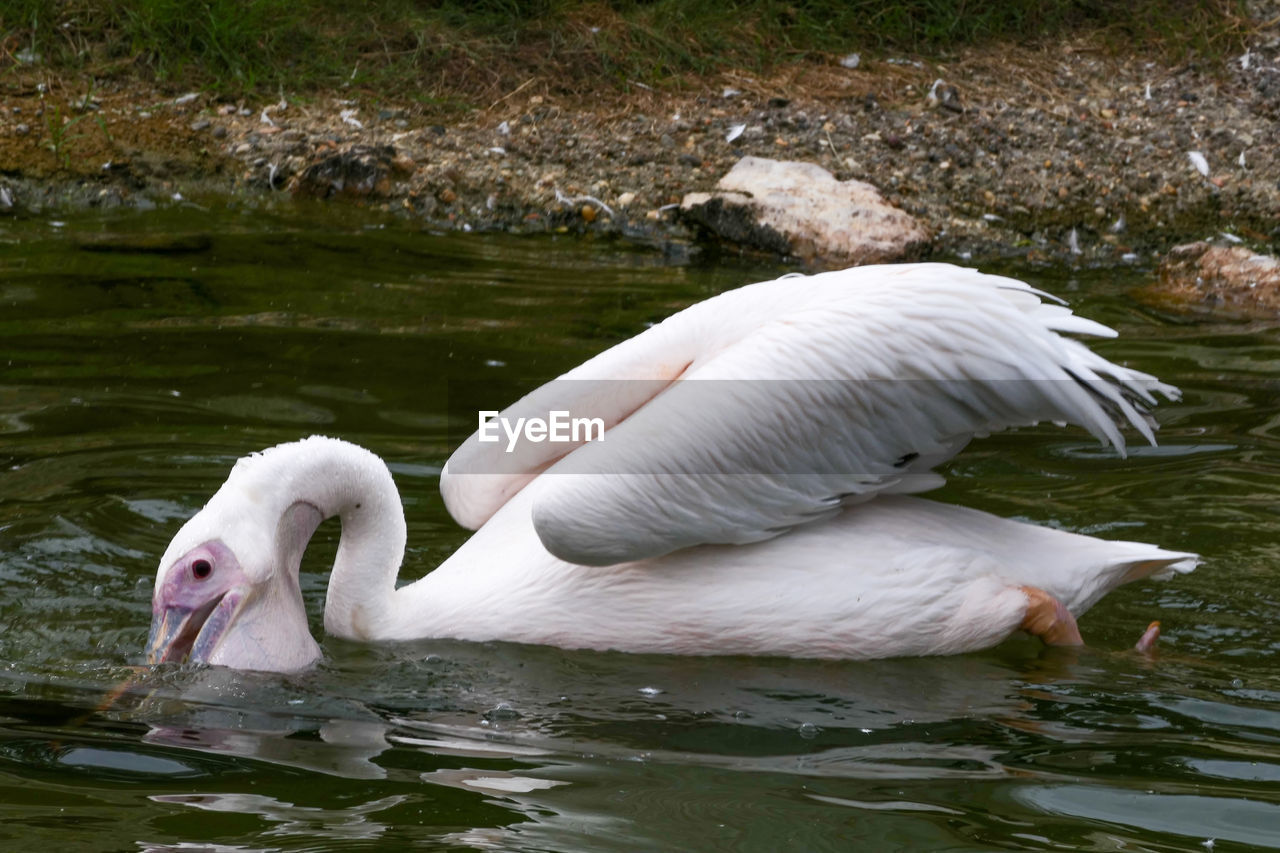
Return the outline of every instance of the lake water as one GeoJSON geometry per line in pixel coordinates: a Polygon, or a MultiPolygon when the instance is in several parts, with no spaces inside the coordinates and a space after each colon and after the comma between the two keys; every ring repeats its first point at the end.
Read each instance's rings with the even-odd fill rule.
{"type": "MultiPolygon", "coordinates": [[[[411,543],[402,577],[420,577],[465,539],[437,499],[438,471],[478,408],[494,408],[690,302],[785,269],[731,257],[688,260],[618,243],[429,233],[348,211],[171,210],[111,218],[0,220],[0,850],[264,850],[451,849],[556,851],[941,849],[1234,850],[1280,846],[1280,401],[1280,337],[1274,324],[1178,317],[1139,307],[1130,294],[1151,272],[987,265],[1070,299],[1076,310],[1123,332],[1096,349],[1182,386],[1184,401],[1160,408],[1162,446],[1120,459],[1076,430],[1028,429],[977,442],[945,471],[950,481],[935,497],[1063,528],[1203,553],[1201,569],[1169,583],[1142,582],[1115,592],[1080,621],[1089,648],[1054,652],[1020,637],[979,656],[863,663],[675,658],[438,641],[371,647],[328,640],[318,669],[290,677],[165,666],[110,702],[111,690],[134,675],[147,634],[153,573],[170,535],[219,486],[233,460],[250,451],[320,431],[361,443],[388,459],[405,499],[411,543]],[[1126,650],[1156,617],[1166,631],[1154,658],[1126,650]]],[[[326,524],[307,556],[302,585],[315,629],[338,531],[326,524]]]]}

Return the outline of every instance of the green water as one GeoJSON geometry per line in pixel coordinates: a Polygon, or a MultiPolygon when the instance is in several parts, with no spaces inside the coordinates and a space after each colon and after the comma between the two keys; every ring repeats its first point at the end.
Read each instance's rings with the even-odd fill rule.
{"type": "MultiPolygon", "coordinates": [[[[616,244],[425,234],[394,223],[319,215],[167,210],[132,219],[0,220],[0,850],[60,850],[725,850],[976,849],[1196,850],[1280,847],[1280,563],[1276,476],[1280,461],[1280,335],[1272,325],[1178,319],[1137,308],[1127,295],[1145,273],[1005,267],[1123,333],[1098,349],[1184,387],[1184,401],[1162,407],[1162,446],[1119,459],[1073,430],[1031,429],[978,442],[950,467],[942,498],[1069,529],[1199,551],[1207,561],[1193,576],[1120,589],[1082,619],[1088,650],[1050,653],[1024,638],[979,656],[865,663],[647,657],[453,641],[370,647],[326,640],[320,668],[291,678],[172,668],[149,678],[103,709],[105,695],[131,675],[148,632],[151,579],[168,538],[220,483],[237,456],[319,431],[370,446],[390,462],[406,501],[411,545],[403,575],[421,576],[465,539],[437,500],[438,470],[477,409],[496,407],[691,301],[782,270],[727,258],[690,262],[616,244]],[[1165,623],[1161,654],[1151,660],[1125,650],[1152,618],[1165,623]]],[[[317,626],[336,530],[322,527],[302,578],[313,627],[317,626]]]]}

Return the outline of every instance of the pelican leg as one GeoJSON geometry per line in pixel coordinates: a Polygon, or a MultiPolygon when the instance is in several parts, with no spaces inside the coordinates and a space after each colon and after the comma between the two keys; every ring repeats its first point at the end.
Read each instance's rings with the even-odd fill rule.
{"type": "Polygon", "coordinates": [[[1152,621],[1135,646],[1136,650],[1143,653],[1150,653],[1155,650],[1160,633],[1160,621],[1152,621]]]}
{"type": "Polygon", "coordinates": [[[1018,588],[1028,597],[1028,607],[1020,628],[1025,631],[1040,638],[1046,645],[1057,646],[1076,646],[1084,644],[1075,618],[1058,599],[1038,587],[1022,586],[1018,588]]]}

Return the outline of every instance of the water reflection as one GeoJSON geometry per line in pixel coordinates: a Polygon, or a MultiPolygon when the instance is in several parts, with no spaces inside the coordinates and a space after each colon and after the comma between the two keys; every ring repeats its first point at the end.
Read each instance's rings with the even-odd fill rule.
{"type": "Polygon", "coordinates": [[[155,726],[144,736],[144,743],[215,753],[223,753],[267,762],[284,767],[291,767],[353,779],[384,779],[387,771],[371,761],[388,748],[385,726],[370,722],[335,719],[320,724],[311,730],[304,726],[282,730],[257,730],[245,727],[230,729],[204,727],[195,722],[181,727],[155,726]],[[298,738],[298,734],[311,734],[314,738],[298,738]]]}
{"type": "Polygon", "coordinates": [[[315,839],[347,841],[359,839],[376,839],[387,831],[388,825],[371,818],[381,812],[406,801],[404,796],[388,797],[342,809],[322,809],[297,805],[268,796],[241,793],[225,794],[197,794],[153,795],[150,799],[158,803],[176,804],[210,812],[233,813],[259,816],[274,825],[261,834],[267,838],[275,836],[300,836],[313,844],[315,839]]]}
{"type": "Polygon", "coordinates": [[[1017,797],[1047,813],[1080,817],[1127,827],[1135,827],[1201,841],[1201,847],[1212,850],[1216,841],[1231,841],[1266,848],[1280,846],[1277,829],[1280,825],[1280,805],[1247,799],[1207,797],[1191,794],[1173,795],[1133,791],[1098,786],[1057,785],[1053,786],[1028,786],[1018,789],[1017,797]]]}
{"type": "MultiPolygon", "coordinates": [[[[639,657],[505,645],[428,642],[399,647],[396,659],[424,663],[436,675],[423,681],[420,668],[404,667],[413,683],[400,683],[358,656],[347,668],[341,643],[330,666],[300,679],[249,675],[220,670],[161,670],[158,682],[139,684],[132,705],[108,713],[149,726],[140,742],[162,751],[133,766],[138,773],[155,761],[158,775],[185,771],[185,752],[235,757],[284,769],[380,783],[355,804],[320,805],[304,794],[209,790],[151,796],[156,803],[256,816],[272,824],[263,836],[299,834],[327,838],[375,838],[389,830],[379,813],[400,806],[419,808],[421,791],[442,787],[503,810],[506,818],[438,832],[435,841],[494,849],[538,849],[542,845],[598,850],[705,837],[707,808],[737,829],[771,816],[789,828],[751,835],[776,844],[793,837],[823,849],[824,833],[794,824],[797,812],[815,818],[825,807],[871,817],[874,823],[844,838],[880,841],[907,820],[913,836],[935,822],[970,814],[966,801],[991,797],[1021,805],[1031,827],[1037,814],[1070,815],[1142,829],[1195,836],[1178,810],[1205,809],[1216,837],[1258,844],[1276,805],[1194,795],[1170,787],[1213,779],[1233,784],[1280,780],[1280,745],[1260,749],[1251,762],[1211,756],[1214,745],[1180,735],[1182,717],[1211,703],[1182,696],[1187,661],[1170,668],[1131,652],[1035,652],[1032,644],[984,657],[855,663],[639,657]],[[1100,774],[1112,784],[1094,788],[1077,780],[1100,774]],[[1142,789],[1159,777],[1163,800],[1142,789]],[[395,697],[415,693],[413,708],[395,697]]],[[[1263,688],[1250,719],[1215,720],[1232,728],[1269,727],[1280,706],[1277,695],[1263,688]]],[[[1196,679],[1211,677],[1212,667],[1197,663],[1196,679]]]]}

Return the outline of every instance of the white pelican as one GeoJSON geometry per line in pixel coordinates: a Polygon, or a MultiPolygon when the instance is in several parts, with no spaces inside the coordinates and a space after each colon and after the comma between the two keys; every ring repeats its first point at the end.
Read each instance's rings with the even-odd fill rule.
{"type": "Polygon", "coordinates": [[[290,671],[318,660],[299,590],[299,565],[308,540],[322,519],[338,515],[343,529],[328,588],[324,620],[328,633],[369,642],[451,637],[652,653],[765,655],[849,659],[956,653],[989,647],[1023,629],[1053,644],[1080,644],[1075,618],[1120,583],[1192,570],[1197,557],[1140,543],[1108,541],[994,517],[982,512],[905,496],[940,484],[932,467],[958,453],[973,435],[1043,421],[1075,423],[1124,452],[1118,424],[1129,424],[1151,441],[1153,392],[1176,398],[1176,390],[1142,373],[1111,363],[1058,332],[1114,337],[1113,330],[1072,314],[1022,282],[943,264],[865,267],[753,284],[698,303],[535,390],[501,414],[509,422],[559,411],[602,419],[605,440],[535,441],[536,433],[483,442],[480,429],[455,451],[442,473],[441,492],[455,520],[478,531],[442,565],[415,582],[395,587],[407,537],[403,509],[391,474],[375,454],[337,439],[314,436],[239,459],[224,485],[174,537],[157,569],[148,657],[153,662],[186,659],[246,669],[290,671]]]}

